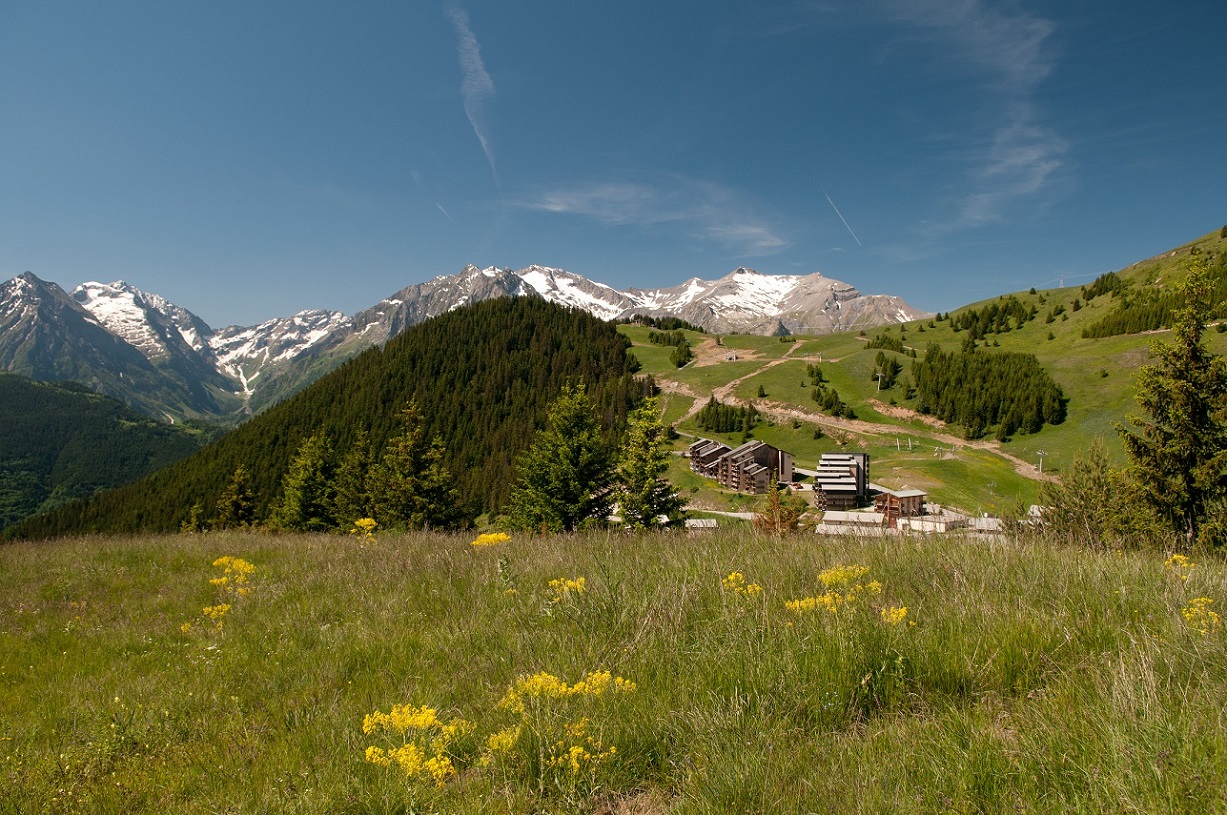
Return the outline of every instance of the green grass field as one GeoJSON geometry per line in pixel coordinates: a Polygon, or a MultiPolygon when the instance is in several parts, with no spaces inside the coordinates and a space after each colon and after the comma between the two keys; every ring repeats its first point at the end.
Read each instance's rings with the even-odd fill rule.
{"type": "Polygon", "coordinates": [[[475,813],[1142,812],[1216,812],[1227,798],[1227,636],[1216,616],[1227,596],[1227,566],[1216,556],[1173,568],[1156,552],[1095,552],[1024,540],[772,538],[728,528],[706,535],[594,535],[526,539],[475,549],[468,534],[357,538],[229,534],[11,544],[0,549],[0,813],[475,813]],[[214,564],[226,555],[254,566],[243,584],[214,564]]]}

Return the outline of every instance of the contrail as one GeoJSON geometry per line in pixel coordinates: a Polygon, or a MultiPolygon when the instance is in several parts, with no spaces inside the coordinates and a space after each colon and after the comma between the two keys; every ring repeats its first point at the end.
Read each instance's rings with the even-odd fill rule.
{"type": "Polygon", "coordinates": [[[861,242],[833,201],[823,187],[822,190],[826,199],[841,221],[847,229],[859,246],[864,246],[861,242]]]}
{"type": "Polygon", "coordinates": [[[486,70],[481,57],[479,45],[469,26],[469,19],[466,11],[456,6],[450,6],[447,11],[454,25],[458,38],[459,60],[464,76],[461,90],[466,114],[486,156],[496,182],[498,175],[493,153],[488,136],[484,113],[484,101],[495,93],[494,83],[486,70]]]}

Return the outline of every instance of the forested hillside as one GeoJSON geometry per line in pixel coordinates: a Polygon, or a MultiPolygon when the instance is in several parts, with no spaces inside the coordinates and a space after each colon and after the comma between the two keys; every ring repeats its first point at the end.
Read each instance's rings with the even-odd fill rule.
{"type": "Polygon", "coordinates": [[[0,530],[28,516],[139,478],[199,449],[208,439],[208,431],[197,427],[172,426],[156,422],[112,398],[100,395],[80,384],[38,382],[16,374],[0,373],[0,530]]]}
{"type": "MultiPolygon", "coordinates": [[[[1171,327],[1173,314],[1182,304],[1179,294],[1170,284],[1170,269],[1155,263],[1142,263],[1127,278],[1110,271],[1100,276],[1088,287],[1082,287],[1083,300],[1088,303],[1096,297],[1105,297],[1113,303],[1113,309],[1097,322],[1083,329],[1082,336],[1088,338],[1100,338],[1156,330],[1171,327]]],[[[1216,249],[1212,246],[1198,253],[1205,259],[1214,280],[1213,301],[1217,304],[1209,316],[1213,319],[1222,318],[1227,312],[1227,249],[1216,249]]]]}
{"type": "Polygon", "coordinates": [[[383,347],[368,350],[292,398],[248,422],[199,453],[140,482],[30,520],[12,530],[19,537],[43,537],[82,532],[173,531],[188,523],[207,525],[217,513],[218,502],[240,468],[246,471],[255,520],[267,520],[292,458],[308,438],[322,434],[335,454],[342,457],[365,437],[376,454],[399,431],[402,412],[412,402],[418,406],[425,438],[439,437],[446,450],[443,462],[453,475],[465,517],[501,507],[511,490],[516,456],[529,444],[551,401],[566,382],[585,382],[611,438],[622,428],[626,413],[646,386],[628,370],[627,341],[609,324],[582,312],[565,309],[536,298],[502,298],[459,309],[410,328],[383,347]]]}

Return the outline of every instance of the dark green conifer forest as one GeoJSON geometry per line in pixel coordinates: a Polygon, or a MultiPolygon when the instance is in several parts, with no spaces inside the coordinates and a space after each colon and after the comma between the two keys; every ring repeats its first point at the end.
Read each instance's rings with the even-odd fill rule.
{"type": "Polygon", "coordinates": [[[970,439],[981,438],[991,427],[997,427],[997,438],[1003,440],[1017,433],[1036,433],[1046,424],[1059,424],[1065,419],[1065,396],[1033,354],[985,351],[976,348],[970,336],[969,343],[958,353],[942,351],[940,345],[932,344],[924,356],[912,364],[912,373],[918,398],[917,411],[963,426],[965,436],[970,439]]]}
{"type": "MultiPolygon", "coordinates": [[[[440,466],[452,475],[458,503],[457,523],[504,506],[515,475],[515,461],[544,422],[547,408],[568,383],[584,383],[596,407],[601,428],[611,443],[624,429],[627,414],[654,386],[650,379],[636,378],[627,366],[628,341],[610,324],[583,312],[562,308],[537,298],[499,298],[461,308],[408,329],[385,346],[366,351],[299,394],[257,416],[193,456],[140,481],[21,523],[9,531],[14,536],[37,538],[88,532],[172,531],[232,523],[235,472],[243,471],[248,516],[261,525],[268,522],[275,507],[285,507],[283,479],[306,441],[319,435],[339,472],[356,461],[378,462],[389,442],[403,431],[403,412],[414,403],[420,412],[422,438],[441,446],[440,466]]],[[[361,501],[349,496],[349,507],[362,507],[361,501]]],[[[353,524],[353,518],[339,518],[337,525],[353,524]]]]}

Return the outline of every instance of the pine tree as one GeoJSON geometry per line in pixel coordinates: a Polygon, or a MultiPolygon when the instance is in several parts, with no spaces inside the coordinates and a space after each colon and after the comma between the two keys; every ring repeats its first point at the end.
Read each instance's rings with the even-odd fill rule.
{"type": "Polygon", "coordinates": [[[446,454],[442,441],[436,436],[428,445],[417,406],[411,403],[402,413],[403,431],[387,443],[379,464],[372,475],[372,489],[375,517],[383,527],[416,529],[427,528],[453,528],[460,524],[463,516],[458,505],[458,496],[452,476],[444,463],[446,454]]]}
{"type": "Polygon", "coordinates": [[[332,456],[331,445],[326,435],[321,432],[311,436],[300,445],[282,482],[282,497],[274,508],[270,519],[273,526],[280,529],[298,531],[326,531],[336,526],[333,516],[333,484],[334,468],[331,461],[332,456]]]}
{"type": "Polygon", "coordinates": [[[335,480],[336,493],[334,514],[339,527],[348,530],[356,520],[373,517],[375,513],[373,499],[371,492],[375,461],[369,435],[365,429],[360,429],[353,443],[342,458],[337,469],[335,480]]]}
{"type": "Polygon", "coordinates": [[[1145,499],[1190,546],[1199,542],[1201,528],[1211,505],[1227,496],[1227,363],[1201,343],[1212,306],[1213,281],[1205,260],[1195,256],[1189,262],[1189,274],[1181,289],[1185,305],[1176,311],[1171,342],[1156,342],[1152,349],[1159,363],[1145,366],[1139,371],[1137,400],[1146,417],[1130,416],[1130,423],[1139,433],[1130,432],[1124,425],[1117,425],[1145,499]]]}
{"type": "Polygon", "coordinates": [[[615,493],[623,522],[633,529],[648,529],[678,525],[684,516],[684,500],[670,483],[662,477],[668,467],[669,454],[665,449],[667,430],[659,419],[659,400],[654,397],[646,400],[629,415],[627,433],[619,454],[619,461],[615,477],[616,484],[615,493]],[[662,523],[660,517],[668,519],[662,523]]]}
{"type": "Polygon", "coordinates": [[[585,386],[567,386],[551,407],[545,428],[538,433],[532,445],[520,458],[517,465],[518,483],[512,492],[508,507],[509,523],[513,528],[554,532],[573,531],[588,523],[605,521],[611,505],[611,475],[609,459],[585,386]]]}
{"type": "Polygon", "coordinates": [[[246,468],[241,463],[235,469],[230,482],[216,503],[217,515],[213,526],[219,529],[244,528],[253,525],[255,521],[255,505],[250,476],[246,468]]]}

